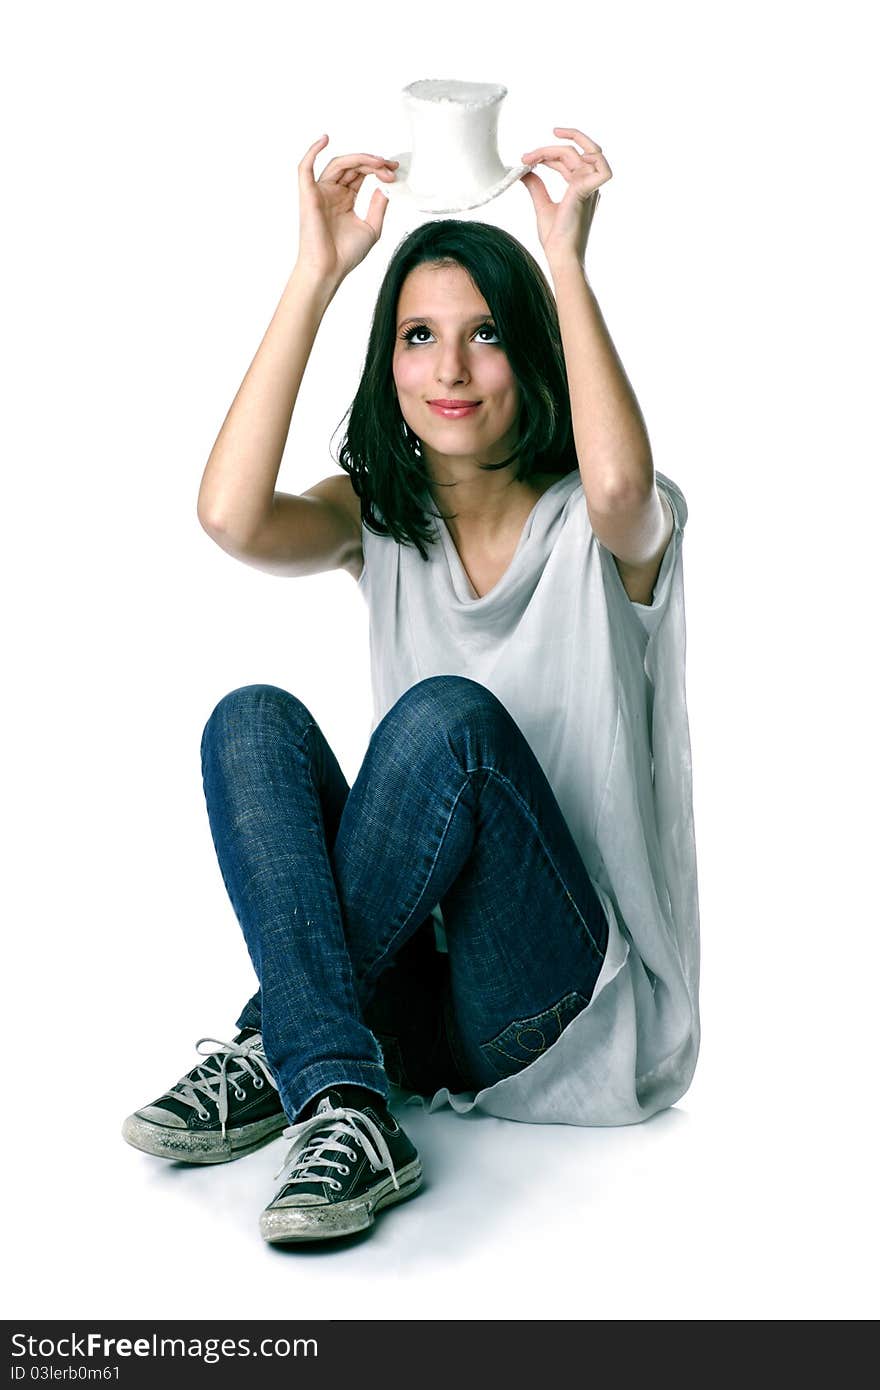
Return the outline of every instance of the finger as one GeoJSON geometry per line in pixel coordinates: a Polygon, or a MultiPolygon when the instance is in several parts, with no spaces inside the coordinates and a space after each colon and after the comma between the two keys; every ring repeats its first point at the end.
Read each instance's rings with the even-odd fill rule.
{"type": "Polygon", "coordinates": [[[390,160],[380,157],[362,153],[355,153],[336,157],[330,160],[323,171],[321,177],[337,178],[344,170],[359,169],[365,173],[375,172],[380,168],[396,166],[398,161],[390,160]]]}
{"type": "Polygon", "coordinates": [[[592,140],[583,132],[574,128],[554,127],[554,134],[561,135],[579,142],[587,151],[594,153],[601,153],[601,146],[592,140]]]}
{"type": "Polygon", "coordinates": [[[359,189],[367,175],[374,175],[381,180],[387,183],[395,180],[395,174],[393,169],[386,168],[368,169],[370,170],[358,169],[348,171],[340,177],[338,181],[341,186],[352,187],[356,184],[359,189]]]}
{"type": "Polygon", "coordinates": [[[523,156],[523,162],[531,164],[548,163],[555,161],[564,161],[566,167],[573,172],[580,167],[584,167],[585,156],[569,146],[549,146],[530,152],[527,156],[523,156]]]}
{"type": "Polygon", "coordinates": [[[310,146],[303,158],[298,165],[299,174],[301,178],[310,178],[313,174],[315,160],[320,150],[329,140],[329,136],[324,134],[310,146]]]}
{"type": "Polygon", "coordinates": [[[530,172],[521,176],[520,180],[526,187],[537,210],[541,211],[547,208],[555,206],[542,179],[536,174],[530,172]]]}
{"type": "Polygon", "coordinates": [[[537,163],[553,169],[565,176],[574,175],[587,169],[577,156],[569,157],[560,156],[541,158],[537,163]]]}
{"type": "Polygon", "coordinates": [[[579,152],[575,150],[570,146],[556,145],[549,145],[551,146],[538,147],[527,153],[522,156],[523,162],[535,162],[540,158],[544,156],[551,155],[557,156],[565,152],[579,157],[579,152]]]}
{"type": "Polygon", "coordinates": [[[575,179],[586,178],[597,178],[604,182],[611,177],[610,166],[599,156],[576,156],[573,161],[566,161],[564,165],[548,163],[552,167],[556,168],[567,177],[571,176],[575,179]]]}
{"type": "Polygon", "coordinates": [[[364,220],[372,229],[377,239],[381,234],[383,223],[389,200],[380,188],[376,188],[373,193],[364,220]]]}
{"type": "Polygon", "coordinates": [[[363,152],[359,152],[336,156],[330,160],[327,167],[329,168],[334,165],[345,166],[351,166],[355,164],[372,165],[383,165],[391,163],[397,163],[397,161],[389,161],[386,157],[376,156],[363,152]]]}

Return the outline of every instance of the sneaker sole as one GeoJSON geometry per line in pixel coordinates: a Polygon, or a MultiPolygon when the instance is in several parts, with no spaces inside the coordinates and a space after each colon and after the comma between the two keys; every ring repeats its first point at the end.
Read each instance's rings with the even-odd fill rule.
{"type": "Polygon", "coordinates": [[[268,1208],[260,1216],[260,1233],[270,1243],[289,1243],[326,1239],[354,1234],[373,1226],[376,1213],[385,1207],[402,1201],[418,1192],[422,1182],[421,1160],[417,1159],[398,1172],[399,1188],[395,1189],[390,1177],[359,1197],[335,1204],[297,1207],[268,1208]]]}
{"type": "Polygon", "coordinates": [[[127,1118],[122,1127],[122,1136],[127,1143],[141,1151],[165,1159],[196,1164],[211,1164],[231,1161],[255,1150],[274,1139],[289,1124],[286,1116],[271,1117],[244,1127],[227,1130],[225,1141],[219,1133],[195,1132],[158,1126],[134,1114],[127,1118]]]}

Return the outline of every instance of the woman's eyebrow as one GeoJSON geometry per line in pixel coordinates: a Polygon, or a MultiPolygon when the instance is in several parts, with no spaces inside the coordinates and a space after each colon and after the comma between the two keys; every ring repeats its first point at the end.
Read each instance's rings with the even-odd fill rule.
{"type": "MultiPolygon", "coordinates": [[[[430,315],[418,315],[403,319],[398,324],[398,329],[410,323],[418,322],[422,322],[430,324],[436,322],[430,315]]],[[[481,322],[492,317],[491,312],[487,311],[473,316],[464,322],[469,323],[467,324],[481,322]]]]}

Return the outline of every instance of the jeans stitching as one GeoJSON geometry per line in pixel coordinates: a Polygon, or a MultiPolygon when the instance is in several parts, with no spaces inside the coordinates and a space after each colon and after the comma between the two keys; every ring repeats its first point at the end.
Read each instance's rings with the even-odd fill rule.
{"type": "MultiPolygon", "coordinates": [[[[327,902],[328,877],[332,893],[339,902],[338,890],[329,860],[329,854],[318,787],[315,778],[315,770],[308,742],[312,730],[319,729],[313,718],[309,714],[302,726],[295,729],[292,735],[285,734],[290,746],[305,760],[306,772],[305,784],[311,793],[311,799],[307,806],[310,826],[318,831],[325,847],[326,863],[321,865],[323,882],[322,887],[327,902]],[[317,809],[318,821],[314,817],[317,809]]],[[[362,1019],[354,979],[354,969],[352,965],[347,976],[344,972],[342,981],[348,1003],[354,1018],[362,1019]]],[[[206,770],[206,747],[208,743],[208,730],[214,718],[212,714],[203,731],[200,747],[203,791],[208,800],[206,770]]],[[[227,895],[234,909],[234,898],[219,853],[215,854],[227,895]]],[[[212,736],[215,756],[219,759],[218,739],[212,736]]],[[[277,742],[278,732],[273,730],[271,742],[277,742]]],[[[382,1067],[378,1057],[374,1062],[365,1064],[382,1067]]],[[[344,938],[344,927],[340,913],[340,929],[344,938]]],[[[262,980],[260,991],[262,1004],[262,980]]],[[[376,1051],[381,1052],[376,1042],[376,1051]]]]}
{"type": "Polygon", "coordinates": [[[385,956],[399,936],[406,930],[415,914],[415,906],[421,902],[427,885],[431,878],[442,850],[451,824],[461,798],[469,784],[466,780],[455,797],[437,847],[421,888],[415,898],[413,907],[409,909],[402,924],[388,937],[384,945],[365,962],[361,971],[361,978],[366,978],[377,962],[385,956]]]}
{"type": "Polygon", "coordinates": [[[544,836],[526,801],[522,797],[514,783],[502,773],[491,767],[481,765],[474,769],[468,768],[467,773],[482,771],[498,779],[521,808],[528,820],[549,865],[582,926],[590,946],[600,963],[604,960],[604,953],[595,940],[588,924],[568,890],[544,836]]]}
{"type": "MultiPolygon", "coordinates": [[[[493,1054],[497,1054],[513,1063],[517,1070],[522,1070],[547,1052],[559,1039],[564,1031],[561,1009],[566,1000],[576,998],[581,1001],[581,1006],[572,1015],[570,1022],[589,1005],[589,999],[581,990],[570,991],[554,1004],[539,1013],[523,1019],[514,1019],[496,1034],[494,1038],[479,1044],[482,1054],[501,1072],[493,1054]],[[555,1018],[557,1030],[556,1038],[548,1039],[545,1032],[542,1047],[533,1051],[532,1057],[526,1060],[508,1051],[499,1039],[506,1040],[505,1035],[516,1029],[531,1027],[538,1031],[533,1021],[535,1019],[546,1019],[551,1015],[555,1018]]],[[[520,1043],[524,1050],[528,1050],[524,1044],[520,1043]]],[[[512,1074],[505,1071],[505,1075],[512,1074]]]]}
{"type": "MultiPolygon", "coordinates": [[[[460,800],[470,783],[470,776],[476,772],[485,772],[499,781],[522,809],[559,884],[582,926],[590,946],[601,965],[605,955],[597,943],[588,924],[568,890],[538,823],[513,782],[497,769],[482,764],[474,768],[467,768],[465,781],[456,795],[433,858],[421,889],[415,899],[416,904],[421,901],[442,849],[460,800]]],[[[403,924],[386,940],[385,945],[366,962],[361,971],[361,978],[365,977],[386,953],[409,924],[414,912],[412,907],[408,912],[403,924]]]]}
{"type": "MultiPolygon", "coordinates": [[[[343,939],[344,957],[348,957],[339,891],[330,860],[330,848],[327,841],[314,759],[308,745],[313,730],[321,732],[313,719],[309,717],[302,732],[303,745],[300,750],[306,760],[307,782],[311,790],[309,809],[312,828],[318,832],[319,841],[324,845],[324,856],[320,866],[324,883],[325,902],[330,903],[335,899],[338,907],[339,927],[343,939]],[[329,878],[330,897],[326,896],[329,878]]],[[[349,972],[343,972],[343,986],[354,1018],[361,1019],[361,1012],[356,989],[354,966],[350,963],[349,972]]]]}

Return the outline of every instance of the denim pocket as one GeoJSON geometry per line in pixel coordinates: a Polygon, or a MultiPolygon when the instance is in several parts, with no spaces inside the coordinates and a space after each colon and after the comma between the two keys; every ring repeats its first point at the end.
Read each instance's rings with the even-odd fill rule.
{"type": "Polygon", "coordinates": [[[483,1056],[502,1078],[518,1072],[545,1052],[561,1035],[566,1026],[589,1004],[589,998],[574,990],[541,1014],[513,1022],[489,1041],[480,1045],[483,1056]]]}

